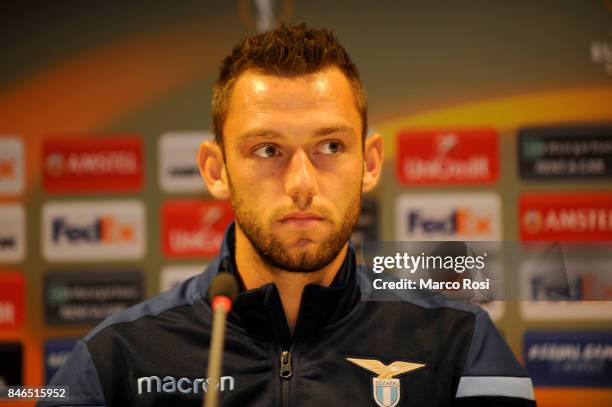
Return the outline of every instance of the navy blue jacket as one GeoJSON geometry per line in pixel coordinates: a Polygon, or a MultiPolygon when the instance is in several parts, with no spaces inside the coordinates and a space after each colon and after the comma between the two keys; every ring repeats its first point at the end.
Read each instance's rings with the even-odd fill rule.
{"type": "Polygon", "coordinates": [[[222,377],[217,381],[205,378],[212,321],[212,314],[206,288],[220,270],[238,275],[234,261],[234,225],[228,227],[220,255],[203,272],[171,290],[108,318],[79,341],[66,363],[49,384],[69,386],[70,401],[66,402],[42,402],[38,405],[103,406],[154,406],[177,405],[199,406],[209,386],[219,386],[221,406],[383,406],[535,406],[531,381],[482,308],[447,300],[443,297],[385,302],[369,302],[361,300],[355,256],[352,247],[330,287],[311,285],[305,287],[293,336],[289,331],[276,285],[270,284],[239,293],[228,319],[222,377]]]}

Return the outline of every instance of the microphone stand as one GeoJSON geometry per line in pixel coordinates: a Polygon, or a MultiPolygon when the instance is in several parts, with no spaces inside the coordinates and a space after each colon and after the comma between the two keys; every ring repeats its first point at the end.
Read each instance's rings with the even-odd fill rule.
{"type": "Polygon", "coordinates": [[[231,310],[232,306],[232,301],[235,297],[238,291],[238,286],[236,281],[232,274],[225,272],[217,275],[213,281],[209,289],[209,298],[211,298],[211,305],[213,312],[213,322],[206,380],[207,386],[206,395],[203,401],[203,407],[217,407],[219,395],[219,388],[221,384],[221,369],[224,345],[226,321],[227,315],[231,310]]]}
{"type": "Polygon", "coordinates": [[[218,296],[213,299],[214,318],[211,342],[210,355],[208,363],[207,376],[208,387],[203,407],[217,407],[218,403],[218,387],[220,386],[222,358],[224,345],[226,319],[227,313],[231,307],[231,300],[225,296],[218,296]]]}

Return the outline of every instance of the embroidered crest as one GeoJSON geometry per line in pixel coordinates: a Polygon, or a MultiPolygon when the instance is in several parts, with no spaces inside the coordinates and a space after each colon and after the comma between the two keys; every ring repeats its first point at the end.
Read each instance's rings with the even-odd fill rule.
{"type": "Polygon", "coordinates": [[[400,389],[400,380],[393,377],[425,367],[426,365],[422,363],[418,363],[399,361],[392,362],[388,365],[384,365],[381,361],[374,359],[345,358],[350,362],[379,376],[372,378],[372,388],[374,400],[379,407],[394,407],[399,403],[401,394],[400,389]]]}

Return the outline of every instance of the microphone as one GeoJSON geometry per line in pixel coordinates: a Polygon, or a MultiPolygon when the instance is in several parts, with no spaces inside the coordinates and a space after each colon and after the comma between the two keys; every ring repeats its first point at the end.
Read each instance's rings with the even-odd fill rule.
{"type": "Polygon", "coordinates": [[[223,350],[225,334],[226,316],[230,311],[232,306],[232,302],[238,292],[238,286],[235,278],[230,274],[226,272],[222,272],[217,275],[210,286],[209,291],[213,312],[213,326],[212,330],[207,373],[206,377],[209,384],[204,402],[203,407],[217,407],[218,403],[218,386],[220,382],[223,350]]]}

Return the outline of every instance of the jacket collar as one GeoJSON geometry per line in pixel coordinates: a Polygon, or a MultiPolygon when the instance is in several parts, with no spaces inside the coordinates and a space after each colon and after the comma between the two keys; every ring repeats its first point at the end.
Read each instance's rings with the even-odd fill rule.
{"type": "MultiPolygon", "coordinates": [[[[240,291],[235,300],[232,312],[228,317],[228,321],[236,323],[250,330],[265,336],[272,332],[284,343],[288,343],[290,339],[289,331],[276,285],[272,283],[247,291],[244,286],[235,262],[235,224],[233,223],[227,227],[219,255],[204,274],[209,283],[218,272],[224,271],[235,275],[239,283],[240,291]]],[[[303,291],[298,319],[295,330],[305,334],[316,331],[341,319],[352,310],[359,300],[360,292],[355,280],[356,264],[354,249],[349,242],[349,249],[345,258],[333,281],[329,287],[317,285],[307,285],[303,291]]],[[[201,288],[207,287],[208,283],[200,284],[201,288]]],[[[203,296],[208,297],[204,291],[203,296]]]]}

